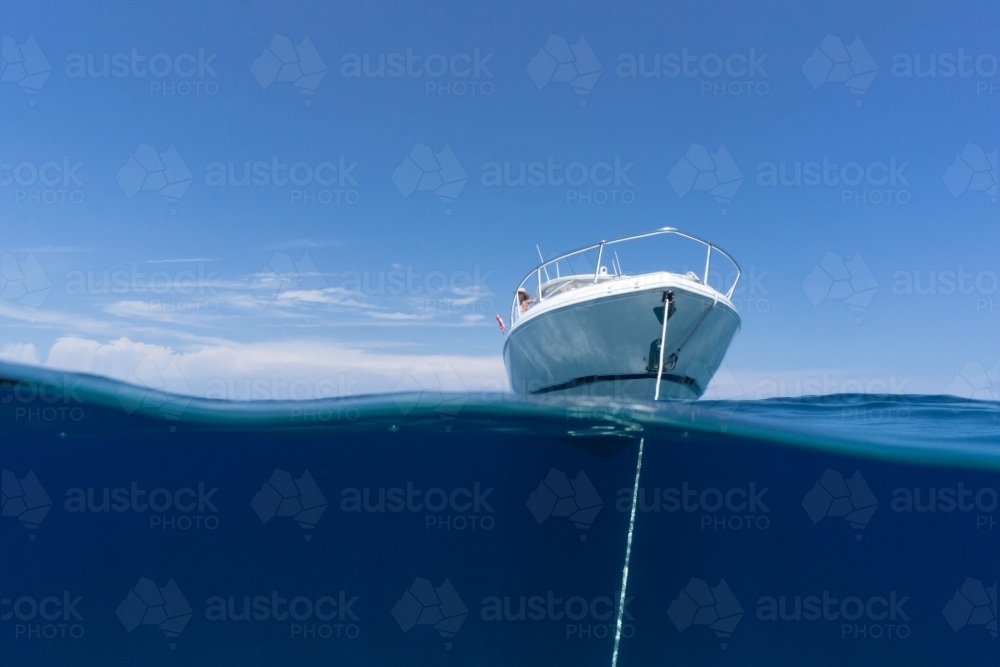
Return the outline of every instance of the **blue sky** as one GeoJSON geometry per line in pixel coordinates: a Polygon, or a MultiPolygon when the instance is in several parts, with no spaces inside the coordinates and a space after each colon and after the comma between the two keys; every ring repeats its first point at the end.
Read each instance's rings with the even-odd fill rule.
{"type": "Polygon", "coordinates": [[[507,312],[511,290],[534,263],[536,242],[548,254],[669,224],[710,239],[735,255],[747,277],[735,298],[744,322],[710,395],[754,397],[851,390],[997,395],[996,363],[1000,358],[1000,213],[996,200],[1000,42],[990,4],[816,3],[809,5],[714,3],[685,6],[440,3],[400,7],[370,3],[297,3],[291,8],[250,1],[243,3],[7,3],[0,10],[5,68],[0,93],[0,242],[6,282],[0,295],[0,357],[151,382],[194,393],[241,398],[255,381],[259,398],[357,393],[437,383],[459,389],[503,388],[504,378],[494,314],[507,312]],[[532,163],[560,165],[538,185],[495,184],[494,175],[532,163]],[[709,172],[728,185],[712,194],[684,177],[707,154],[709,172]],[[449,185],[439,192],[412,189],[435,161],[449,185]],[[794,182],[796,165],[820,183],[794,182]]]}

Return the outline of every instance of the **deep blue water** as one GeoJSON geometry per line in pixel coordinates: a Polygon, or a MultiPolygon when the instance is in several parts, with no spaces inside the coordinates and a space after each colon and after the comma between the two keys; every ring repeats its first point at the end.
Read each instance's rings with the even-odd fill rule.
{"type": "Polygon", "coordinates": [[[639,441],[644,453],[619,665],[997,665],[996,583],[1000,569],[1000,405],[943,397],[838,395],[811,399],[625,406],[601,401],[522,402],[509,396],[404,395],[297,403],[235,404],[168,397],[104,380],[5,366],[0,369],[0,467],[3,471],[3,509],[0,530],[0,644],[4,665],[609,665],[639,441]]]}

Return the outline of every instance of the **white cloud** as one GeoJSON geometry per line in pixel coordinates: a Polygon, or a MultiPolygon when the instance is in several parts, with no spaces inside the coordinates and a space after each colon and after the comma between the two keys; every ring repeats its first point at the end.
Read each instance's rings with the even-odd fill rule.
{"type": "Polygon", "coordinates": [[[411,313],[395,312],[387,313],[375,312],[371,312],[367,314],[373,318],[385,320],[416,320],[429,319],[431,315],[419,315],[411,313]]]}
{"type": "Polygon", "coordinates": [[[220,319],[217,313],[218,307],[216,303],[210,309],[197,301],[182,301],[178,303],[130,300],[123,300],[109,304],[103,310],[107,313],[118,317],[144,319],[158,322],[176,324],[188,326],[206,326],[210,321],[220,319]]]}
{"type": "Polygon", "coordinates": [[[31,364],[38,364],[39,360],[37,350],[33,344],[12,343],[3,345],[0,349],[0,360],[18,363],[31,364]]]}
{"type": "MultiPolygon", "coordinates": [[[[0,360],[75,372],[89,373],[135,384],[140,368],[175,369],[188,393],[197,396],[234,399],[302,399],[406,391],[415,387],[464,392],[509,391],[501,357],[452,354],[423,355],[407,351],[407,347],[376,349],[372,343],[341,343],[314,339],[249,343],[190,335],[173,338],[175,346],[147,343],[124,337],[104,342],[80,336],[66,336],[55,340],[43,364],[35,343],[9,343],[0,345],[0,360]]],[[[934,378],[909,377],[839,369],[807,369],[767,372],[733,368],[724,363],[710,383],[703,398],[745,400],[781,398],[839,393],[902,394],[939,393],[944,381],[934,383],[934,378]]],[[[480,324],[479,316],[467,316],[472,324],[480,324]]]]}
{"type": "Polygon", "coordinates": [[[57,340],[50,350],[45,365],[60,370],[91,373],[127,382],[140,362],[150,362],[158,368],[176,367],[194,396],[235,399],[300,399],[380,393],[405,390],[404,380],[417,373],[422,376],[421,385],[447,391],[508,391],[508,386],[501,356],[426,355],[384,352],[340,343],[312,340],[248,343],[228,341],[200,342],[179,351],[169,347],[122,338],[105,343],[78,337],[65,337],[57,340]]]}
{"type": "Polygon", "coordinates": [[[356,308],[372,308],[372,305],[358,300],[364,298],[363,294],[338,287],[329,287],[321,289],[311,289],[293,290],[289,289],[279,292],[276,298],[272,303],[276,303],[280,305],[319,304],[343,307],[356,308]]]}

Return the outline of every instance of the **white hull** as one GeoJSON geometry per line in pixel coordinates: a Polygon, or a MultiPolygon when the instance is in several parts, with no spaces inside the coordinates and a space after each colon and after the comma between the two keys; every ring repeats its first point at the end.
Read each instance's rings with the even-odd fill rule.
{"type": "Polygon", "coordinates": [[[616,277],[543,300],[518,318],[505,340],[504,359],[512,389],[517,393],[554,396],[573,395],[626,400],[654,400],[658,351],[661,334],[662,299],[665,291],[673,291],[676,309],[669,316],[660,398],[695,399],[701,396],[721,362],[741,320],[731,302],[715,290],[685,276],[662,271],[635,277],[616,277]]]}

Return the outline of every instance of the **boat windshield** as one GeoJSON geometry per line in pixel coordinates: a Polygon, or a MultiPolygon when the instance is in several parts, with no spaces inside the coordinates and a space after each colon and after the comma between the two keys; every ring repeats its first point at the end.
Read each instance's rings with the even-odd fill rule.
{"type": "MultiPolygon", "coordinates": [[[[593,274],[562,277],[543,282],[541,286],[541,295],[543,299],[584,287],[595,283],[593,274]]],[[[598,276],[598,282],[613,278],[614,276],[606,274],[602,276],[598,276]]]]}
{"type": "Polygon", "coordinates": [[[741,271],[730,255],[711,243],[672,228],[663,228],[652,232],[598,243],[545,261],[530,272],[519,285],[512,304],[510,317],[512,324],[539,302],[582,288],[607,281],[665,271],[707,285],[729,299],[735,290],[741,271]]]}

